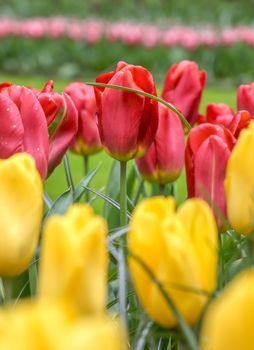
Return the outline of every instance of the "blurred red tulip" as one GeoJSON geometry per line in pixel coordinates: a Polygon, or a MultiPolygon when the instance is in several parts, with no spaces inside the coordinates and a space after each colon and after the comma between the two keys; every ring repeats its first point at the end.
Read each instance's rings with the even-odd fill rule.
{"type": "Polygon", "coordinates": [[[238,110],[246,110],[252,115],[254,115],[254,82],[251,83],[247,85],[241,85],[238,87],[237,94],[237,106],[238,110]]]}
{"type": "Polygon", "coordinates": [[[236,141],[230,131],[222,126],[205,123],[193,128],[190,132],[187,143],[185,157],[187,183],[188,193],[189,197],[197,197],[202,198],[207,201],[212,208],[216,217],[217,221],[219,227],[223,227],[225,222],[226,214],[226,203],[224,185],[226,167],[228,159],[236,141]]]}
{"type": "Polygon", "coordinates": [[[49,153],[48,176],[60,162],[73,141],[78,129],[78,113],[73,101],[66,93],[60,94],[54,92],[53,85],[53,81],[49,80],[41,92],[37,92],[37,97],[44,111],[49,129],[49,153]]]}
{"type": "Polygon", "coordinates": [[[206,79],[206,72],[198,69],[198,65],[194,62],[185,60],[177,64],[173,64],[166,74],[162,95],[162,98],[172,104],[178,109],[179,109],[187,120],[192,125],[197,121],[198,117],[198,112],[201,98],[203,90],[205,85],[206,79]]]}
{"type": "MultiPolygon", "coordinates": [[[[99,87],[95,87],[95,93],[98,110],[98,125],[101,141],[105,149],[113,158],[124,161],[143,156],[153,141],[155,136],[158,124],[158,105],[156,101],[150,99],[135,93],[109,88],[99,87]]],[[[151,73],[143,67],[131,65],[124,62],[119,62],[115,71],[110,72],[100,76],[95,80],[98,82],[119,85],[141,90],[151,94],[156,95],[156,87],[151,73]]]]}
{"type": "Polygon", "coordinates": [[[0,139],[0,158],[8,158],[13,154],[19,152],[27,152],[35,159],[36,165],[43,179],[47,177],[49,142],[47,125],[44,113],[38,100],[31,90],[25,87],[5,83],[0,85],[0,114],[1,118],[0,139]]]}
{"type": "Polygon", "coordinates": [[[209,123],[223,126],[229,129],[234,136],[238,138],[240,132],[243,128],[247,128],[252,118],[249,112],[244,110],[240,110],[235,114],[233,110],[226,104],[222,103],[209,103],[206,108],[206,116],[199,116],[199,123],[209,123]]]}
{"type": "Polygon", "coordinates": [[[137,166],[140,173],[146,180],[163,184],[169,183],[177,179],[181,172],[184,161],[184,149],[185,151],[184,133],[182,123],[178,116],[162,104],[159,104],[159,123],[156,135],[154,141],[144,156],[136,160],[137,166]]]}
{"type": "Polygon", "coordinates": [[[78,154],[85,156],[93,154],[101,150],[102,147],[99,134],[97,123],[96,110],[97,110],[95,97],[93,87],[89,86],[84,83],[80,82],[75,82],[68,85],[64,90],[72,99],[77,109],[78,113],[79,122],[78,123],[78,132],[71,146],[71,150],[78,154]]]}

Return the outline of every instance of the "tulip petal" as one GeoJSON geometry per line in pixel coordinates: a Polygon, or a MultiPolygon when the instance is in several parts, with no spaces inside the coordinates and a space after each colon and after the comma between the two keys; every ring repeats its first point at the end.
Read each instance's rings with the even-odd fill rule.
{"type": "MultiPolygon", "coordinates": [[[[102,98],[101,113],[98,117],[99,126],[102,143],[106,146],[109,152],[120,159],[123,157],[132,158],[136,152],[138,141],[138,134],[145,101],[144,97],[134,93],[106,88],[103,94],[102,98]],[[117,117],[113,118],[112,119],[112,115],[117,117]]],[[[118,71],[109,82],[112,84],[120,85],[128,87],[137,88],[133,77],[129,71],[124,72],[118,71]]]]}
{"type": "Polygon", "coordinates": [[[195,156],[195,167],[194,171],[195,185],[195,195],[206,200],[212,208],[218,220],[220,226],[226,219],[226,203],[224,185],[224,181],[226,173],[226,168],[230,152],[226,144],[217,136],[212,135],[200,147],[195,156]]]}
{"type": "Polygon", "coordinates": [[[203,290],[208,293],[213,291],[216,286],[217,263],[218,257],[218,233],[215,220],[210,208],[204,201],[196,198],[193,198],[181,205],[178,210],[177,215],[186,228],[186,229],[189,234],[199,262],[198,266],[200,277],[202,281],[203,290]]]}
{"type": "Polygon", "coordinates": [[[35,167],[34,161],[29,155],[19,153],[6,160],[0,160],[0,222],[1,226],[0,239],[0,276],[10,276],[19,274],[26,269],[34,253],[39,237],[43,206],[42,193],[42,182],[38,172],[35,167]]]}
{"type": "Polygon", "coordinates": [[[6,158],[10,157],[14,153],[16,153],[23,150],[23,146],[24,130],[20,113],[18,109],[11,99],[4,95],[0,93],[0,114],[1,118],[0,141],[0,158],[6,158]]]}
{"type": "Polygon", "coordinates": [[[254,125],[252,121],[249,127],[241,132],[238,142],[231,154],[228,164],[225,183],[228,211],[228,218],[230,223],[235,230],[239,232],[247,235],[253,232],[254,228],[254,183],[253,173],[254,169],[254,160],[253,156],[254,142],[254,125]]]}
{"type": "Polygon", "coordinates": [[[77,132],[78,128],[78,113],[76,108],[71,98],[65,93],[63,94],[66,105],[66,110],[65,114],[60,123],[60,124],[55,131],[50,140],[49,151],[49,166],[48,175],[53,171],[56,166],[60,163],[65,153],[69,147],[75,136],[77,132]]]}
{"type": "Polygon", "coordinates": [[[40,104],[38,100],[34,94],[30,89],[23,87],[20,97],[20,112],[22,120],[24,127],[24,150],[33,156],[36,162],[37,167],[43,179],[45,179],[47,174],[48,166],[48,132],[46,120],[45,115],[40,104]]]}

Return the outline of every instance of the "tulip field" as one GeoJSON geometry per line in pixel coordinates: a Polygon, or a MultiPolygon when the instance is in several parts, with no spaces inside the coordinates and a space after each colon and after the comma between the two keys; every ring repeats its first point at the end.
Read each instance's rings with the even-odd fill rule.
{"type": "Polygon", "coordinates": [[[156,85],[154,75],[145,66],[119,61],[112,69],[85,81],[55,81],[43,78],[2,75],[0,87],[0,243],[0,349],[11,350],[253,350],[254,342],[254,179],[253,175],[254,163],[254,81],[245,81],[235,89],[207,88],[208,73],[194,60],[181,60],[169,66],[160,85],[156,85]]]}

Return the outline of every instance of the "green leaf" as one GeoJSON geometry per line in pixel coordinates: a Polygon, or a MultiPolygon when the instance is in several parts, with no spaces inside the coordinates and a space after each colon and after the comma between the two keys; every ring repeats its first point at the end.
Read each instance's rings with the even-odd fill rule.
{"type": "Polygon", "coordinates": [[[90,182],[94,177],[100,168],[101,167],[101,163],[99,163],[96,168],[88,173],[86,177],[83,178],[77,186],[73,194],[74,202],[79,202],[81,197],[83,194],[87,189],[86,187],[87,187],[90,182]]]}
{"type": "Polygon", "coordinates": [[[55,214],[64,214],[67,210],[73,203],[73,192],[71,188],[68,188],[65,192],[60,195],[53,204],[49,211],[47,213],[44,219],[45,220],[49,217],[55,214]]]}

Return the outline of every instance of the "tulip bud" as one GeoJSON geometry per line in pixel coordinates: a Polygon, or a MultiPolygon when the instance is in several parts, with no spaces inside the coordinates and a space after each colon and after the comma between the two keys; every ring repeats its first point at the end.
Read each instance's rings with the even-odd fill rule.
{"type": "Polygon", "coordinates": [[[201,350],[241,350],[252,350],[254,342],[253,324],[254,322],[254,296],[253,292],[254,288],[254,273],[253,268],[242,272],[229,283],[223,291],[217,300],[213,301],[209,306],[204,318],[201,334],[201,350]]]}
{"type": "Polygon", "coordinates": [[[0,158],[4,159],[18,152],[27,152],[35,159],[37,167],[43,179],[46,178],[48,166],[48,151],[49,145],[47,124],[46,122],[44,113],[36,97],[30,89],[12,84],[2,84],[0,87],[0,114],[1,118],[0,139],[0,158]]]}
{"type": "Polygon", "coordinates": [[[78,132],[71,146],[71,150],[76,153],[84,156],[88,156],[98,152],[102,147],[99,134],[97,123],[96,110],[97,110],[95,97],[93,87],[89,86],[84,83],[80,82],[75,82],[68,85],[63,91],[70,96],[74,103],[77,109],[78,113],[79,122],[78,123],[78,132]]]}
{"type": "Polygon", "coordinates": [[[137,166],[140,173],[146,180],[163,184],[175,181],[181,173],[184,161],[184,152],[185,148],[184,139],[184,133],[182,124],[178,116],[167,108],[167,107],[159,103],[159,123],[156,135],[154,141],[144,156],[136,160],[137,166]]]}
{"type": "Polygon", "coordinates": [[[240,233],[247,235],[254,231],[254,223],[253,219],[254,215],[254,177],[253,179],[254,163],[253,153],[254,145],[254,123],[252,122],[249,127],[241,132],[239,139],[229,159],[226,174],[225,186],[226,194],[228,218],[230,223],[234,229],[240,233]]]}
{"type": "Polygon", "coordinates": [[[127,345],[126,338],[124,332],[117,321],[115,321],[105,315],[94,317],[87,317],[81,318],[76,315],[68,304],[57,302],[31,302],[26,301],[21,303],[14,308],[8,308],[0,310],[0,348],[8,350],[33,350],[37,349],[50,350],[97,350],[101,349],[108,350],[127,350],[127,345]]]}
{"type": "Polygon", "coordinates": [[[41,298],[51,299],[58,298],[62,298],[72,302],[82,313],[100,313],[104,311],[106,302],[107,269],[106,224],[102,218],[94,215],[92,208],[87,205],[73,205],[64,216],[55,216],[50,218],[46,224],[43,237],[40,267],[39,286],[39,294],[41,298]]]}
{"type": "MultiPolygon", "coordinates": [[[[157,102],[138,94],[130,92],[109,88],[99,87],[95,87],[95,93],[98,111],[98,125],[101,141],[106,151],[114,158],[121,161],[126,161],[135,158],[143,156],[153,141],[155,136],[158,124],[158,106],[157,102]]],[[[156,95],[156,87],[151,73],[143,67],[139,66],[130,65],[124,62],[119,62],[115,71],[99,76],[96,80],[96,82],[123,86],[140,90],[151,94],[156,95]]]]}
{"type": "Polygon", "coordinates": [[[247,85],[240,85],[237,91],[237,106],[238,110],[247,110],[252,115],[254,115],[254,82],[251,83],[247,85]]]}
{"type": "Polygon", "coordinates": [[[24,154],[18,153],[5,160],[0,160],[0,257],[0,276],[11,276],[20,274],[26,270],[34,254],[38,241],[43,210],[42,187],[42,182],[33,160],[28,154],[24,154]]]}
{"type": "Polygon", "coordinates": [[[202,94],[206,81],[206,72],[198,69],[198,65],[194,62],[185,60],[177,64],[172,65],[168,71],[166,75],[162,94],[162,98],[167,101],[173,104],[176,108],[180,110],[190,124],[193,125],[197,121],[200,102],[202,94]]]}
{"type": "Polygon", "coordinates": [[[190,197],[198,197],[206,200],[213,210],[220,228],[225,228],[227,214],[226,205],[226,200],[224,187],[224,183],[226,172],[226,167],[230,153],[235,143],[235,140],[229,130],[218,125],[204,123],[192,129],[187,142],[185,158],[188,195],[190,197]]]}
{"type": "Polygon", "coordinates": [[[128,238],[128,248],[130,253],[129,266],[134,286],[142,304],[150,317],[164,327],[173,327],[177,325],[177,319],[158,287],[141,264],[145,265],[162,285],[177,308],[190,325],[194,325],[198,319],[209,297],[216,285],[217,261],[217,231],[212,212],[204,201],[197,199],[187,200],[176,213],[173,197],[166,198],[162,197],[154,197],[143,201],[135,209],[130,225],[130,230],[128,238]]]}
{"type": "Polygon", "coordinates": [[[53,81],[48,81],[41,92],[35,92],[40,103],[43,108],[49,129],[49,153],[48,176],[50,175],[55,168],[61,161],[64,155],[70,146],[78,130],[78,113],[73,101],[68,95],[64,93],[60,95],[54,92],[53,85],[53,81]]]}

